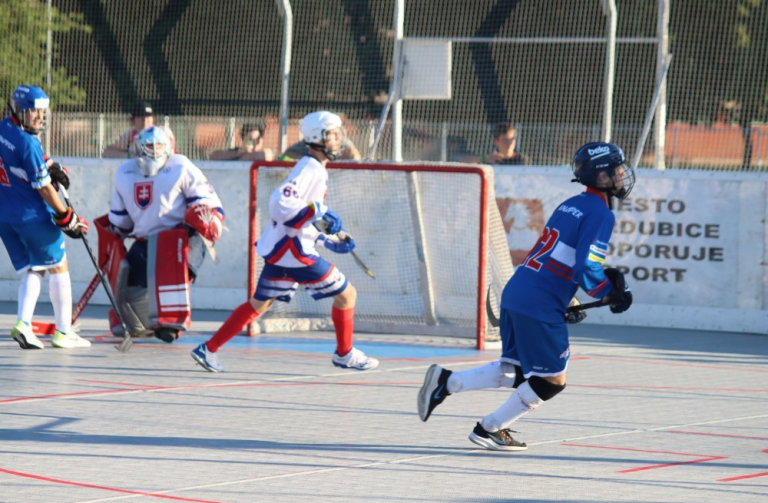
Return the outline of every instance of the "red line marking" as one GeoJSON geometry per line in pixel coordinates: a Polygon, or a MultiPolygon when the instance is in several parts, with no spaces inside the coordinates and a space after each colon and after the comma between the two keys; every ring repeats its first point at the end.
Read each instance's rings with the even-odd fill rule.
{"type": "Polygon", "coordinates": [[[111,487],[97,485],[51,478],[33,474],[0,468],[0,472],[12,475],[49,482],[101,490],[122,493],[146,496],[151,497],[179,501],[201,503],[223,503],[219,501],[205,500],[180,497],[154,493],[115,488],[111,487]]]}
{"type": "Polygon", "coordinates": [[[136,387],[145,388],[161,388],[158,386],[152,385],[148,385],[137,383],[128,383],[108,381],[98,380],[81,379],[77,379],[78,382],[83,382],[101,384],[108,384],[115,385],[136,387]]]}
{"type": "Polygon", "coordinates": [[[598,388],[613,389],[638,389],[661,390],[699,391],[715,391],[734,392],[757,393],[768,393],[768,390],[764,389],[741,389],[723,388],[701,387],[683,387],[661,386],[641,386],[629,385],[625,386],[611,385],[600,385],[568,384],[572,387],[598,388]]]}
{"type": "Polygon", "coordinates": [[[768,440],[766,437],[746,436],[729,434],[725,434],[702,432],[687,431],[675,430],[670,430],[666,433],[685,434],[703,435],[710,436],[714,436],[734,438],[752,439],[761,440],[768,440]]]}
{"type": "Polygon", "coordinates": [[[693,460],[672,463],[653,465],[618,471],[617,473],[629,473],[648,470],[682,465],[691,464],[701,463],[710,461],[715,460],[727,459],[727,457],[719,456],[714,456],[710,457],[693,460]]]}
{"type": "Polygon", "coordinates": [[[564,443],[560,445],[579,447],[636,452],[650,453],[659,454],[666,454],[700,458],[701,459],[664,464],[646,466],[617,471],[616,473],[629,473],[654,469],[681,465],[690,464],[701,463],[714,460],[727,459],[727,457],[675,452],[667,451],[650,450],[604,446],[600,446],[581,444],[564,443]]]}
{"type": "Polygon", "coordinates": [[[748,475],[734,477],[722,479],[719,479],[718,482],[727,482],[747,479],[751,478],[755,478],[759,477],[768,476],[768,472],[762,472],[764,473],[760,473],[748,475]]]}
{"type": "Polygon", "coordinates": [[[583,359],[590,359],[610,361],[627,362],[631,363],[683,367],[706,368],[721,370],[750,372],[768,373],[767,369],[722,366],[702,364],[694,364],[679,362],[671,362],[652,360],[609,357],[594,356],[587,356],[583,359]]]}
{"type": "Polygon", "coordinates": [[[97,390],[76,392],[56,394],[45,395],[25,397],[19,397],[0,400],[0,403],[7,403],[31,400],[39,399],[40,400],[74,396],[91,395],[96,395],[132,391],[136,391],[136,389],[129,389],[125,388],[123,389],[101,390],[97,390]]]}
{"type": "MultiPolygon", "coordinates": [[[[719,479],[718,482],[726,482],[742,480],[746,479],[755,478],[766,476],[768,476],[768,472],[762,472],[760,473],[744,475],[733,477],[723,479],[719,479]]],[[[768,449],[765,449],[761,452],[768,454],[768,449]]]]}
{"type": "Polygon", "coordinates": [[[128,388],[121,388],[106,390],[96,390],[35,396],[19,397],[0,400],[0,404],[4,403],[61,398],[88,395],[98,395],[114,393],[141,391],[171,391],[189,389],[209,388],[248,387],[291,386],[318,386],[322,385],[353,386],[417,386],[423,384],[420,382],[299,382],[295,383],[273,382],[262,382],[258,383],[219,383],[195,385],[163,386],[128,388]]]}

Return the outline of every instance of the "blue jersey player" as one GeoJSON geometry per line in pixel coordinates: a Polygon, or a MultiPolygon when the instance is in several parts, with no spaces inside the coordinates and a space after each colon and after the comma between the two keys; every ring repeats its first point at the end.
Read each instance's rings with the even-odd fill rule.
{"type": "Polygon", "coordinates": [[[43,349],[43,345],[30,327],[33,313],[41,289],[42,277],[45,271],[50,272],[49,289],[57,326],[52,342],[55,348],[90,347],[90,342],[79,337],[71,328],[72,304],[71,285],[65,253],[65,247],[62,232],[74,238],[81,237],[88,229],[88,224],[62,203],[57,194],[56,183],[68,186],[69,180],[65,169],[58,164],[45,159],[38,135],[44,130],[49,109],[49,98],[38,86],[19,86],[13,92],[9,105],[11,116],[0,121],[0,236],[15,269],[21,276],[18,301],[18,322],[10,333],[23,349],[43,349]]]}
{"type": "Polygon", "coordinates": [[[575,154],[572,166],[576,181],[586,186],[586,191],[568,199],[556,208],[537,242],[506,285],[502,294],[500,324],[503,347],[500,360],[473,369],[453,372],[433,364],[428,370],[418,397],[419,417],[425,422],[436,407],[451,393],[490,388],[514,388],[513,394],[499,408],[479,421],[468,438],[473,442],[489,450],[525,450],[527,445],[512,438],[508,426],[565,389],[567,364],[570,356],[567,322],[581,321],[566,316],[567,306],[579,287],[592,297],[603,300],[615,314],[626,311],[632,303],[632,296],[621,272],[613,268],[603,268],[615,219],[611,209],[612,197],[626,198],[635,182],[633,169],[625,164],[625,156],[619,147],[610,143],[596,142],[584,145],[575,154]]]}

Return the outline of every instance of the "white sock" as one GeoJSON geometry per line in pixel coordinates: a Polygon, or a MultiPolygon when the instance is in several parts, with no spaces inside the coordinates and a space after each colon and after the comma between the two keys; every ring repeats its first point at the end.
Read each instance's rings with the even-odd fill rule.
{"type": "Polygon", "coordinates": [[[18,319],[23,321],[28,324],[31,324],[32,319],[38,298],[41,291],[42,277],[39,273],[29,270],[22,276],[18,292],[18,308],[17,313],[18,319]]]}
{"type": "Polygon", "coordinates": [[[454,371],[449,378],[447,388],[449,393],[454,393],[482,389],[506,387],[512,388],[515,380],[514,367],[512,364],[495,361],[476,368],[460,371],[454,371]],[[511,376],[504,372],[510,370],[513,372],[511,376]]]}
{"type": "Polygon", "coordinates": [[[64,333],[68,333],[71,327],[72,311],[72,299],[70,275],[68,271],[61,273],[50,275],[49,284],[49,292],[54,311],[56,326],[57,330],[64,333]]]}
{"type": "Polygon", "coordinates": [[[513,423],[532,410],[540,406],[543,402],[531,388],[529,382],[525,380],[511,395],[505,403],[501,405],[498,409],[481,420],[481,424],[485,431],[494,432],[507,428],[513,423]]]}

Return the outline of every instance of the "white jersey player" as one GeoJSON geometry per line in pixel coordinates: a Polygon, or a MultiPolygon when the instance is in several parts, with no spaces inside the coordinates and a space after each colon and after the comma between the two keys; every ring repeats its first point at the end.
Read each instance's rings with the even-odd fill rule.
{"type": "MultiPolygon", "coordinates": [[[[126,298],[121,307],[121,313],[133,332],[153,331],[156,336],[171,343],[189,323],[188,274],[194,277],[204,255],[203,241],[212,242],[217,240],[223,227],[224,213],[221,202],[214,189],[200,170],[185,156],[172,153],[172,144],[164,131],[157,127],[151,127],[139,133],[138,142],[141,148],[141,155],[118,166],[107,226],[96,227],[102,232],[108,226],[119,234],[137,238],[127,255],[128,269],[122,285],[112,286],[126,298]],[[183,258],[174,262],[178,246],[183,248],[183,258]],[[198,232],[191,236],[183,223],[198,232]],[[148,291],[159,292],[158,296],[146,295],[148,291]],[[143,290],[143,295],[136,295],[136,287],[143,290]],[[149,312],[143,307],[143,303],[148,303],[149,312]]],[[[119,283],[119,270],[114,270],[110,278],[119,283]]]]}
{"type": "Polygon", "coordinates": [[[272,193],[269,203],[270,223],[258,240],[257,252],[266,260],[253,298],[238,307],[209,341],[198,346],[192,353],[193,359],[208,371],[219,372],[223,370],[216,353],[218,349],[254,320],[268,311],[276,300],[290,302],[299,284],[311,292],[313,299],[334,298],[331,316],[335,327],[337,346],[332,362],[337,367],[359,370],[368,370],[376,367],[379,362],[352,347],[356,290],[335,266],[318,255],[315,246],[319,243],[337,253],[348,253],[354,249],[354,239],[343,233],[340,216],[324,205],[328,176],[325,166],[328,161],[337,159],[344,139],[341,118],[324,110],[306,115],[301,123],[300,129],[310,153],[298,161],[285,182],[272,193]],[[325,228],[328,235],[319,232],[313,224],[325,228]]]}

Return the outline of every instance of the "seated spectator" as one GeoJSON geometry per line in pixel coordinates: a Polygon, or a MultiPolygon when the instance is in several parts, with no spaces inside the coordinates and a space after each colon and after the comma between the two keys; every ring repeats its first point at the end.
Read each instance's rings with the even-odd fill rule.
{"type": "Polygon", "coordinates": [[[251,124],[244,124],[241,130],[241,142],[239,147],[215,151],[211,153],[210,160],[263,160],[270,161],[274,159],[274,154],[272,150],[268,148],[264,148],[264,127],[258,126],[251,124]]]}
{"type": "MultiPolygon", "coordinates": [[[[135,105],[128,118],[131,128],[120,135],[116,142],[106,147],[102,154],[103,158],[133,158],[138,157],[139,153],[138,147],[133,141],[141,131],[155,125],[155,118],[152,106],[149,102],[140,102],[135,105]]],[[[164,130],[171,142],[174,153],[176,152],[175,143],[175,138],[170,128],[162,126],[157,127],[164,130]]]]}
{"type": "Polygon", "coordinates": [[[488,164],[505,165],[529,165],[531,162],[528,156],[515,151],[517,135],[517,130],[513,127],[511,123],[499,123],[494,127],[493,134],[493,151],[483,156],[482,163],[488,164]]]}
{"type": "MultiPolygon", "coordinates": [[[[288,147],[285,152],[283,152],[279,158],[281,160],[295,160],[309,154],[307,144],[302,140],[288,147]]],[[[338,159],[339,161],[360,160],[362,157],[359,151],[351,140],[345,135],[343,139],[343,149],[341,154],[338,159]]]]}

